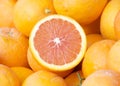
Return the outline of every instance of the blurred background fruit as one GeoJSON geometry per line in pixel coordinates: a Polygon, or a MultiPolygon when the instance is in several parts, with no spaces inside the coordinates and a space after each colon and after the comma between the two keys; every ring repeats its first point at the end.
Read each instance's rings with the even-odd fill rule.
{"type": "Polygon", "coordinates": [[[114,25],[115,37],[116,35],[117,40],[120,40],[120,11],[119,11],[116,16],[115,18],[114,25]]]}
{"type": "Polygon", "coordinates": [[[14,26],[13,21],[13,11],[15,3],[15,1],[11,0],[0,0],[0,27],[13,27],[14,26]]]}

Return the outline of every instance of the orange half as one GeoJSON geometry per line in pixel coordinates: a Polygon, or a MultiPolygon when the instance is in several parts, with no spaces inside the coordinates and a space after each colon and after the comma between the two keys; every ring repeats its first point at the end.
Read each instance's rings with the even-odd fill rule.
{"type": "Polygon", "coordinates": [[[44,18],[37,23],[33,29],[30,35],[29,42],[29,46],[32,53],[35,59],[42,65],[46,68],[47,68],[54,71],[62,71],[69,70],[73,68],[78,65],[81,61],[83,57],[86,50],[86,36],[84,31],[82,27],[73,19],[72,18],[60,15],[51,15],[44,18]]]}

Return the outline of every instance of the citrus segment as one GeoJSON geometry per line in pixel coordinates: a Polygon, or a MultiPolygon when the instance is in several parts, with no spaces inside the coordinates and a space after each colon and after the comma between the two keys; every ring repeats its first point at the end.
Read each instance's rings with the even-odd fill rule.
{"type": "Polygon", "coordinates": [[[32,52],[35,58],[40,63],[44,66],[48,68],[49,69],[53,70],[57,70],[61,71],[64,70],[68,70],[75,67],[82,59],[86,49],[86,37],[84,32],[81,26],[74,20],[68,17],[60,15],[51,15],[41,20],[36,24],[31,33],[29,43],[31,52],[32,52]]]}
{"type": "Polygon", "coordinates": [[[71,73],[74,69],[69,70],[65,71],[58,71],[60,72],[56,71],[52,71],[44,67],[35,59],[30,50],[31,49],[28,49],[27,58],[28,58],[28,62],[32,70],[36,72],[37,71],[41,70],[45,70],[50,71],[57,74],[58,75],[62,77],[65,77],[71,73]]]}

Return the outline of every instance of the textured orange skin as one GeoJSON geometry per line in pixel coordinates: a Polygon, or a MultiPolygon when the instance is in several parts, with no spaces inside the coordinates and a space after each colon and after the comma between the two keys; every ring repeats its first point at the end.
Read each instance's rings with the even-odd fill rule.
{"type": "Polygon", "coordinates": [[[19,32],[14,28],[1,28],[0,31],[0,63],[4,64],[8,66],[23,66],[28,67],[27,56],[28,42],[28,38],[19,32]]]}
{"type": "Polygon", "coordinates": [[[27,77],[25,81],[23,82],[22,86],[67,86],[64,79],[61,77],[51,72],[45,71],[46,70],[41,70],[39,71],[38,71],[34,73],[27,77]]]}
{"type": "Polygon", "coordinates": [[[107,3],[109,1],[105,0],[96,0],[98,1],[94,0],[53,0],[53,2],[55,9],[58,14],[60,14],[72,17],[73,18],[81,24],[89,24],[96,20],[100,15],[102,12],[102,11],[107,3]]]}
{"type": "Polygon", "coordinates": [[[115,42],[114,40],[104,39],[106,40],[101,40],[97,42],[96,42],[88,48],[85,54],[82,64],[82,70],[84,77],[87,77],[94,72],[101,69],[108,69],[107,64],[107,56],[110,49],[113,45],[115,42]]]}
{"type": "Polygon", "coordinates": [[[14,26],[13,23],[13,11],[15,3],[15,1],[11,0],[0,0],[0,27],[13,27],[14,26]]]}
{"type": "Polygon", "coordinates": [[[18,77],[20,81],[21,85],[23,82],[27,77],[33,73],[34,73],[30,68],[22,67],[18,66],[20,67],[11,67],[11,68],[15,73],[18,77]]]}
{"type": "Polygon", "coordinates": [[[108,58],[107,63],[108,61],[107,65],[108,63],[108,68],[117,72],[120,73],[120,68],[119,70],[120,64],[120,55],[119,51],[120,47],[120,40],[116,41],[116,42],[111,48],[108,54],[108,58]]]}
{"type": "Polygon", "coordinates": [[[78,71],[72,72],[72,73],[68,75],[65,79],[65,81],[67,84],[67,86],[80,86],[80,83],[81,85],[84,80],[84,77],[81,70],[78,71]],[[80,77],[82,80],[81,82],[79,78],[79,77],[80,75],[80,77]],[[77,74],[78,72],[79,76],[77,74]]]}
{"type": "Polygon", "coordinates": [[[1,64],[0,65],[0,86],[20,86],[20,82],[17,76],[8,66],[1,64]]]}
{"type": "Polygon", "coordinates": [[[101,34],[89,34],[85,37],[87,37],[87,47],[89,47],[93,44],[98,41],[103,40],[103,38],[101,34]]]}
{"type": "Polygon", "coordinates": [[[119,11],[116,16],[115,18],[114,25],[115,29],[114,27],[115,35],[118,41],[120,38],[120,11],[119,11]]]}
{"type": "Polygon", "coordinates": [[[83,86],[120,86],[120,74],[111,70],[99,70],[93,73],[85,79],[82,85],[83,86]]]}
{"type": "Polygon", "coordinates": [[[120,0],[112,0],[108,2],[108,3],[104,9],[101,15],[100,27],[100,31],[101,33],[104,38],[116,40],[117,39],[116,36],[115,32],[115,28],[114,23],[115,25],[115,20],[116,16],[120,9],[120,0]]]}
{"type": "Polygon", "coordinates": [[[21,32],[27,36],[29,36],[30,33],[36,23],[41,19],[49,15],[54,14],[55,14],[55,11],[53,5],[52,0],[18,0],[16,3],[14,10],[14,14],[13,14],[14,16],[13,21],[14,19],[14,23],[17,29],[21,32]]]}

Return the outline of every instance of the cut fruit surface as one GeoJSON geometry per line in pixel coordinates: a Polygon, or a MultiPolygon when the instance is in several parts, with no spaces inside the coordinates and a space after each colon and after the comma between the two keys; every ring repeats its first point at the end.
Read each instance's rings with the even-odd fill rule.
{"type": "Polygon", "coordinates": [[[30,35],[30,38],[29,43],[30,49],[35,59],[45,67],[52,70],[57,71],[62,71],[71,69],[78,65],[82,59],[86,50],[86,37],[84,32],[81,26],[73,19],[72,18],[60,15],[51,15],[39,21],[35,26],[32,31],[30,35]]]}

